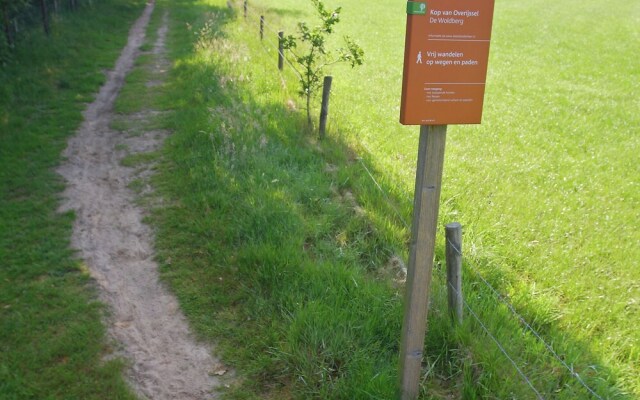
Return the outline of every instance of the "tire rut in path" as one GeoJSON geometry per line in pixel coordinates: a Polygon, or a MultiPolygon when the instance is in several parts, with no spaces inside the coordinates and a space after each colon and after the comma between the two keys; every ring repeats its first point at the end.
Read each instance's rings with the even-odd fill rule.
{"type": "MultiPolygon", "coordinates": [[[[221,382],[210,374],[220,367],[207,346],[196,343],[174,296],[160,283],[153,248],[153,235],[151,229],[142,222],[144,211],[134,204],[135,194],[126,187],[136,176],[134,170],[120,165],[128,147],[133,151],[147,151],[159,148],[165,135],[161,132],[149,132],[137,137],[127,137],[123,133],[112,130],[109,126],[114,117],[113,106],[127,74],[131,70],[145,36],[145,31],[154,8],[153,0],[146,7],[142,15],[131,28],[127,44],[97,97],[84,112],[84,121],[74,137],[70,139],[64,155],[67,159],[58,171],[67,181],[61,211],[74,210],[76,217],[73,228],[72,245],[79,253],[99,287],[100,299],[109,306],[110,313],[107,322],[109,333],[119,348],[116,355],[125,357],[131,363],[127,378],[140,397],[154,400],[175,399],[195,400],[216,398],[214,390],[221,382]]],[[[167,20],[165,15],[153,53],[157,73],[158,67],[168,64],[163,54],[167,20]]]]}

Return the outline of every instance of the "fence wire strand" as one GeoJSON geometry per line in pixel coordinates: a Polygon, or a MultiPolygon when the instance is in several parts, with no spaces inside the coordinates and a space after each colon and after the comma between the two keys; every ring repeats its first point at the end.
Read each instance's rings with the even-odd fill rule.
{"type": "MultiPolygon", "coordinates": [[[[587,385],[573,367],[568,365],[557,353],[553,348],[526,320],[505,297],[501,294],[480,274],[479,269],[470,262],[467,259],[465,263],[479,280],[480,279],[499,301],[506,305],[512,314],[540,341],[559,363],[565,367],[570,373],[570,374],[576,378],[578,382],[594,396],[600,400],[605,400],[595,392],[592,388],[587,385]]],[[[457,248],[448,238],[447,240],[448,244],[458,255],[463,256],[461,249],[457,248]]]]}
{"type": "MultiPolygon", "coordinates": [[[[503,354],[510,362],[519,374],[532,390],[536,395],[539,400],[545,400],[543,396],[540,393],[535,387],[531,381],[524,373],[513,359],[506,350],[500,342],[490,331],[485,325],[479,317],[473,310],[463,297],[462,299],[464,304],[466,308],[482,328],[485,333],[489,336],[503,354]]],[[[449,284],[449,286],[456,294],[460,294],[453,285],[449,284]]]]}
{"type": "MultiPolygon", "coordinates": [[[[253,7],[247,6],[247,12],[253,16],[258,18],[258,22],[260,21],[260,17],[265,17],[264,14],[258,14],[257,12],[253,11],[253,7]]],[[[267,24],[266,18],[263,18],[263,27],[275,34],[277,35],[278,33],[268,22],[267,24]]]]}
{"type": "Polygon", "coordinates": [[[412,230],[409,225],[405,220],[399,211],[395,206],[386,193],[376,180],[371,172],[367,167],[362,157],[358,157],[359,162],[370,178],[374,184],[383,195],[387,202],[387,203],[395,213],[397,217],[402,223],[409,232],[412,230]]]}
{"type": "MultiPolygon", "coordinates": [[[[403,217],[396,206],[394,204],[381,186],[377,181],[365,163],[363,158],[358,155],[358,159],[360,164],[374,184],[382,194],[386,200],[388,205],[389,205],[396,215],[398,219],[409,232],[411,230],[410,226],[403,217]]],[[[272,32],[272,33],[276,35],[280,34],[270,27],[263,15],[259,15],[247,4],[247,13],[259,18],[262,18],[263,27],[272,32]]],[[[291,63],[286,56],[282,55],[285,61],[299,78],[302,79],[302,75],[297,70],[291,63]]],[[[289,53],[293,55],[293,54],[289,49],[289,53]]],[[[275,50],[280,53],[279,49],[275,50]]]]}
{"type": "MultiPolygon", "coordinates": [[[[276,46],[272,47],[277,53],[281,55],[285,63],[288,64],[291,69],[298,78],[301,79],[303,78],[299,71],[295,67],[290,61],[286,55],[280,51],[279,46],[279,41],[276,46]]],[[[268,24],[264,20],[263,25],[268,30],[277,36],[279,36],[279,32],[277,32],[271,28],[270,28],[268,24]]],[[[247,11],[253,15],[257,17],[257,14],[250,10],[250,6],[247,6],[247,11]]],[[[292,54],[291,52],[289,49],[289,53],[292,54]]]]}
{"type": "MultiPolygon", "coordinates": [[[[266,39],[262,38],[262,47],[266,54],[269,54],[267,48],[275,51],[275,53],[281,55],[284,61],[291,69],[296,76],[300,79],[302,79],[302,76],[297,70],[286,56],[280,51],[279,46],[279,38],[277,43],[273,44],[272,39],[266,39]]],[[[265,20],[262,25],[265,27],[276,36],[279,36],[279,32],[276,31],[269,27],[265,20]]],[[[247,8],[247,13],[257,17],[258,14],[254,13],[248,5],[247,8]]],[[[286,87],[286,82],[283,76],[281,71],[278,71],[280,74],[282,82],[286,87]]]]}

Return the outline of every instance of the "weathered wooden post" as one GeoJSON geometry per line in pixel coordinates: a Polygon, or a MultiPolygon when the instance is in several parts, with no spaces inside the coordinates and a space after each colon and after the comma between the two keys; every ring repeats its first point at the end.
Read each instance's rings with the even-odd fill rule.
{"type": "Polygon", "coordinates": [[[434,256],[436,227],[437,223],[443,168],[447,125],[438,126],[421,126],[416,175],[412,229],[405,299],[405,311],[402,336],[400,363],[402,400],[415,399],[418,394],[427,317],[434,256]]]}
{"type": "Polygon", "coordinates": [[[245,20],[247,18],[247,14],[248,0],[244,0],[243,5],[243,10],[245,20]]]}
{"type": "Polygon", "coordinates": [[[462,283],[462,228],[460,223],[455,222],[445,225],[446,247],[447,281],[448,299],[449,311],[453,320],[459,324],[463,323],[463,306],[462,283]]]}
{"type": "Polygon", "coordinates": [[[323,90],[321,107],[319,127],[319,138],[322,139],[325,137],[327,117],[328,117],[330,95],[332,83],[332,76],[325,76],[323,83],[323,90]]]}
{"type": "Polygon", "coordinates": [[[278,39],[279,37],[278,44],[278,55],[279,53],[278,62],[278,69],[282,71],[283,70],[284,62],[284,46],[283,48],[284,32],[279,30],[278,35],[278,39]]]}
{"type": "Polygon", "coordinates": [[[263,40],[264,36],[264,16],[261,15],[260,18],[260,31],[259,29],[260,35],[260,40],[263,40]]]}

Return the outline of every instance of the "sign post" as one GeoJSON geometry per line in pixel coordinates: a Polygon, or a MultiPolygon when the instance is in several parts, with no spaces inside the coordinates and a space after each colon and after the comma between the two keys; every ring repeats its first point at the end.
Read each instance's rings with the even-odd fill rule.
{"type": "Polygon", "coordinates": [[[405,308],[400,355],[401,400],[415,400],[418,396],[431,281],[442,178],[447,124],[476,124],[481,122],[494,4],[494,0],[429,0],[425,1],[408,1],[407,6],[407,20],[400,122],[405,125],[421,125],[414,199],[414,207],[405,300],[405,308]]]}
{"type": "Polygon", "coordinates": [[[424,125],[420,129],[420,136],[414,198],[414,206],[405,299],[405,307],[400,359],[401,400],[413,400],[417,398],[420,377],[430,290],[441,186],[447,125],[430,126],[424,125]]]}

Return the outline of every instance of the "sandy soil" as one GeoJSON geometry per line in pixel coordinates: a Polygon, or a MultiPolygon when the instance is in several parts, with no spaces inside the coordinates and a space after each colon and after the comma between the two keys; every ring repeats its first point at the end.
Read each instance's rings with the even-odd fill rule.
{"type": "MultiPolygon", "coordinates": [[[[128,43],[93,103],[89,105],[84,114],[85,120],[74,137],[69,140],[65,155],[67,160],[58,172],[68,181],[61,210],[74,210],[76,215],[73,232],[72,242],[100,288],[100,298],[109,306],[110,314],[106,321],[110,335],[116,343],[116,356],[123,356],[129,363],[128,380],[142,399],[216,399],[214,388],[220,384],[216,372],[221,370],[220,362],[211,356],[211,349],[195,341],[175,298],[159,281],[154,255],[152,230],[141,221],[145,212],[134,204],[135,196],[126,186],[138,176],[133,169],[120,166],[120,160],[129,153],[156,150],[166,136],[165,132],[153,131],[132,137],[108,128],[114,116],[113,104],[138,54],[154,5],[152,1],[131,29],[128,43]]],[[[164,57],[164,40],[167,30],[166,15],[153,50],[156,61],[153,67],[155,72],[166,71],[168,63],[164,57]]],[[[150,86],[159,84],[155,80],[150,86]]]]}

